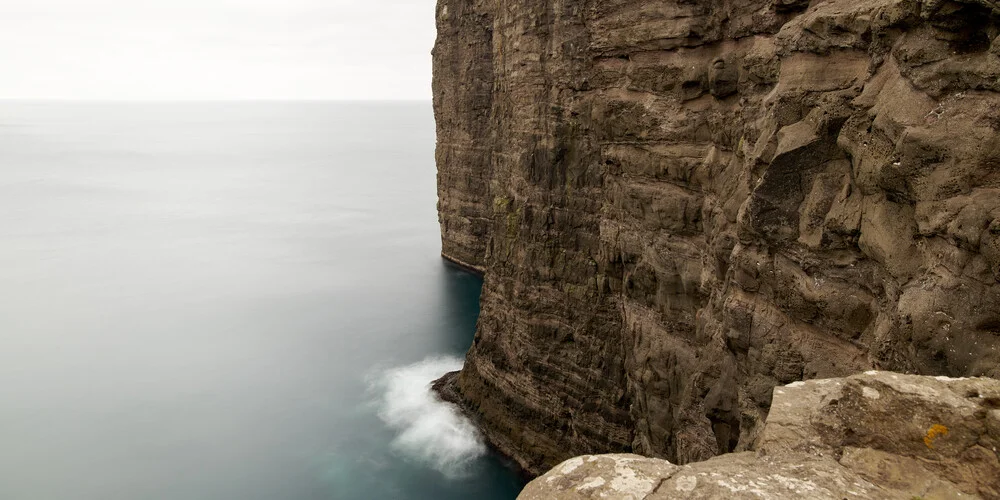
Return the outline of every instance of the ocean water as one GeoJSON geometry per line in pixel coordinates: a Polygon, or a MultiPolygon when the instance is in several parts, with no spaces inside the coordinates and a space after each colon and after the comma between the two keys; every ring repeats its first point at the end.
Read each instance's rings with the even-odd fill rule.
{"type": "Polygon", "coordinates": [[[441,262],[435,209],[434,128],[430,103],[86,103],[0,102],[0,498],[7,500],[113,500],[512,499],[523,483],[487,450],[469,423],[429,393],[428,382],[459,366],[474,333],[481,280],[441,262]]]}

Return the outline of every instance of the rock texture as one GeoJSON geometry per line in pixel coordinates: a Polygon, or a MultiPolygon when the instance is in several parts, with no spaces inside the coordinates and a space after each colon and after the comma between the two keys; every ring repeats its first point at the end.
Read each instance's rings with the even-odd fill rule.
{"type": "Polygon", "coordinates": [[[595,453],[637,453],[683,464],[754,447],[772,402],[772,387],[798,380],[841,376],[871,369],[949,376],[1000,376],[1000,17],[992,0],[438,0],[434,82],[443,254],[485,274],[481,319],[465,368],[450,383],[496,447],[536,475],[571,456],[595,453]]]}
{"type": "Polygon", "coordinates": [[[453,262],[481,273],[485,271],[485,250],[493,214],[488,201],[493,145],[489,140],[493,85],[492,41],[493,19],[483,0],[453,2],[439,6],[437,16],[438,40],[434,49],[434,105],[438,142],[436,160],[438,167],[439,205],[442,239],[442,255],[453,262]]]}
{"type": "Polygon", "coordinates": [[[594,498],[636,499],[797,498],[841,500],[846,498],[920,500],[1000,497],[1000,381],[989,379],[958,379],[922,377],[883,372],[872,372],[847,378],[797,382],[774,391],[774,402],[757,451],[725,455],[681,467],[665,461],[630,455],[581,456],[568,460],[529,484],[520,497],[524,500],[578,500],[594,498]]]}

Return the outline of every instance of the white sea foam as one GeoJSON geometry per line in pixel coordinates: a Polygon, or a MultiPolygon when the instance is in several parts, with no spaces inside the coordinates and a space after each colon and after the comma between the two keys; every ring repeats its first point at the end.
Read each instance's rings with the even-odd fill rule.
{"type": "Polygon", "coordinates": [[[397,433],[392,443],[393,449],[407,457],[425,463],[451,478],[467,475],[474,461],[485,454],[487,450],[477,428],[453,406],[442,401],[431,391],[431,383],[446,373],[461,369],[463,361],[457,358],[445,358],[440,357],[427,359],[415,364],[386,370],[374,383],[380,398],[378,416],[397,433]]]}

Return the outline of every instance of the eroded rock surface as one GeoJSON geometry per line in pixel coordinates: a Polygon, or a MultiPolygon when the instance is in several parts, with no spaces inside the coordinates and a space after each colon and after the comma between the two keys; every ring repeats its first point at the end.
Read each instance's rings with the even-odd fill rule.
{"type": "Polygon", "coordinates": [[[434,86],[438,136],[439,191],[444,255],[485,272],[482,312],[474,345],[454,387],[492,443],[535,475],[572,456],[607,452],[636,453],[684,464],[755,447],[776,385],[878,369],[933,375],[1000,377],[1000,20],[993,0],[712,0],[439,0],[434,86]]]}
{"type": "Polygon", "coordinates": [[[846,498],[923,499],[1000,498],[1000,380],[982,378],[956,379],[913,376],[886,372],[872,372],[847,378],[799,382],[775,389],[773,405],[757,451],[723,455],[701,462],[678,467],[666,461],[631,455],[582,456],[567,460],[528,485],[520,500],[572,500],[598,498],[635,499],[800,498],[841,500],[846,498]]]}
{"type": "Polygon", "coordinates": [[[673,465],[666,461],[633,455],[589,455],[568,460],[529,484],[518,498],[522,500],[576,500],[604,498],[618,500],[691,499],[782,499],[801,498],[831,500],[885,498],[885,491],[831,459],[801,455],[780,460],[767,457],[757,457],[752,451],[718,456],[707,461],[680,466],[673,465]]]}

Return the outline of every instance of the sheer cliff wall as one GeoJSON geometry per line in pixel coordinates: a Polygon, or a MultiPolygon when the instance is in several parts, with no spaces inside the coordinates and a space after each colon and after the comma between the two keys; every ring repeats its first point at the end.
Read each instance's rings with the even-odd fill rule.
{"type": "Polygon", "coordinates": [[[494,445],[535,475],[574,455],[629,451],[684,464],[753,445],[769,409],[773,386],[798,380],[842,376],[873,368],[924,374],[1000,376],[1000,16],[991,0],[953,2],[902,0],[492,0],[438,0],[433,102],[438,126],[439,207],[445,257],[485,273],[481,319],[464,370],[449,382],[494,445]]]}

